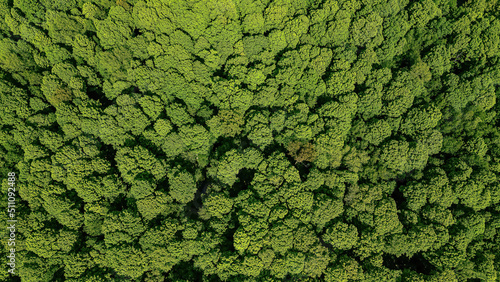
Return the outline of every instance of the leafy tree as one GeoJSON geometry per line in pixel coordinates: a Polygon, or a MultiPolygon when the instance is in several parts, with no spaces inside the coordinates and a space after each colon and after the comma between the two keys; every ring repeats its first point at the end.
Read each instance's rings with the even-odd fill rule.
{"type": "Polygon", "coordinates": [[[226,214],[230,212],[233,204],[231,199],[226,196],[222,194],[212,194],[206,199],[205,206],[208,214],[212,216],[219,217],[219,218],[226,214]]]}
{"type": "Polygon", "coordinates": [[[331,245],[335,249],[345,250],[346,249],[351,249],[356,243],[358,238],[358,234],[357,230],[354,226],[350,225],[341,222],[337,222],[334,226],[328,228],[324,236],[325,242],[331,245]]]}
{"type": "Polygon", "coordinates": [[[193,200],[194,199],[194,195],[197,190],[195,180],[191,174],[187,172],[182,170],[178,167],[173,169],[169,171],[167,175],[169,180],[169,185],[170,187],[169,192],[170,196],[179,202],[184,204],[193,200]]]}
{"type": "Polygon", "coordinates": [[[116,158],[117,166],[124,180],[131,184],[140,178],[152,182],[158,181],[163,178],[166,174],[164,161],[159,160],[154,157],[154,155],[145,148],[141,146],[137,146],[132,148],[128,147],[124,147],[117,151],[116,158]]]}

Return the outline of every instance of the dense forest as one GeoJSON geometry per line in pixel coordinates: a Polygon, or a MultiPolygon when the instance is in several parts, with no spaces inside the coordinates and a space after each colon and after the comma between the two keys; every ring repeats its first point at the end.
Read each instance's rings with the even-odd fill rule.
{"type": "Polygon", "coordinates": [[[500,277],[500,105],[500,9],[498,0],[45,0],[1,0],[0,5],[0,119],[1,221],[7,223],[8,179],[15,172],[16,198],[16,274],[8,273],[8,228],[2,234],[3,269],[0,278],[5,281],[186,281],[497,281],[500,277]]]}

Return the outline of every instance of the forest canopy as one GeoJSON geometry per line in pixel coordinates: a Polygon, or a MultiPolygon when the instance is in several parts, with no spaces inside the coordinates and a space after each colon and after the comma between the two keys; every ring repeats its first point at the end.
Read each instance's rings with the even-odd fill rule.
{"type": "MultiPolygon", "coordinates": [[[[0,1],[0,165],[2,184],[0,220],[7,221],[7,174],[14,171],[17,177],[16,274],[0,271],[0,279],[30,281],[441,281],[498,281],[500,272],[500,105],[500,13],[498,0],[16,0],[0,1]]],[[[8,254],[11,247],[3,240],[3,254],[8,254]]]]}

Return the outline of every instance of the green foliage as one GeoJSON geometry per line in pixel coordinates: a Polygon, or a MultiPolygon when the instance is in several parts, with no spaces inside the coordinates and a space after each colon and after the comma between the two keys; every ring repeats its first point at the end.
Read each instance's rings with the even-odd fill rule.
{"type": "Polygon", "coordinates": [[[194,194],[197,190],[196,185],[194,178],[189,172],[183,171],[178,168],[174,168],[168,172],[169,186],[170,186],[169,191],[170,196],[179,202],[184,204],[193,200],[194,198],[194,194]]]}
{"type": "Polygon", "coordinates": [[[123,147],[117,151],[116,156],[117,167],[119,170],[125,182],[127,182],[131,184],[140,179],[147,180],[153,182],[157,181],[163,178],[166,174],[164,161],[158,159],[150,152],[145,148],[141,146],[137,146],[132,148],[128,147],[123,147]]]}
{"type": "Polygon", "coordinates": [[[214,216],[220,218],[224,215],[228,213],[232,210],[233,203],[232,199],[222,194],[212,194],[206,199],[205,203],[204,207],[205,207],[207,211],[206,211],[209,215],[214,216]]]}
{"type": "Polygon", "coordinates": [[[105,258],[105,262],[107,267],[112,267],[116,269],[116,273],[121,276],[133,279],[140,277],[147,269],[148,263],[146,256],[140,250],[129,245],[125,245],[118,247],[110,248],[108,252],[106,252],[105,258]]]}
{"type": "Polygon", "coordinates": [[[0,2],[0,161],[4,187],[16,186],[16,274],[0,273],[1,280],[46,281],[497,281],[500,267],[500,171],[499,90],[500,25],[497,0],[464,1],[428,0],[411,1],[351,0],[205,0],[201,1],[145,0],[15,0],[0,2]]]}
{"type": "Polygon", "coordinates": [[[325,242],[331,245],[334,249],[338,249],[343,250],[350,249],[354,247],[358,239],[358,234],[357,229],[353,226],[341,222],[337,222],[334,226],[328,228],[324,236],[325,242]]]}

